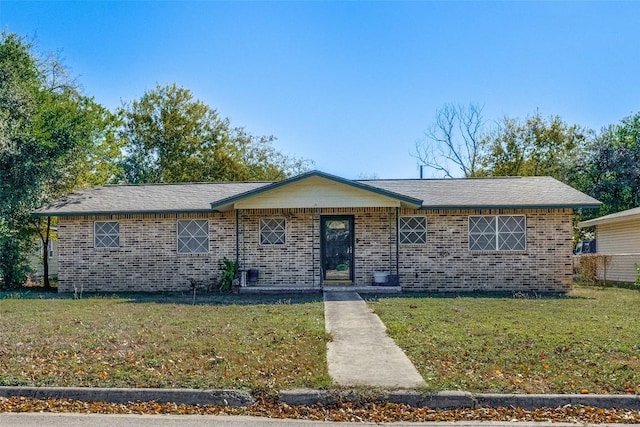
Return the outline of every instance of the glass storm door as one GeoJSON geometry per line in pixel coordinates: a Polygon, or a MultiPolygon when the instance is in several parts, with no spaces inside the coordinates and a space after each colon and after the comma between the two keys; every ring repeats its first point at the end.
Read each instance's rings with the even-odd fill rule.
{"type": "Polygon", "coordinates": [[[321,219],[321,233],[322,273],[323,281],[332,282],[353,282],[353,264],[354,256],[353,252],[354,242],[354,220],[353,216],[323,216],[321,219]]]}

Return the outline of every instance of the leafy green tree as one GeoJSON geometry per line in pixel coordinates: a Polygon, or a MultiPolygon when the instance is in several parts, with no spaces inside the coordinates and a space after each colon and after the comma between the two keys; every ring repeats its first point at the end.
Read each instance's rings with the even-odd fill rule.
{"type": "Polygon", "coordinates": [[[489,127],[483,117],[483,108],[475,103],[468,106],[447,105],[436,113],[436,119],[426,133],[426,139],[417,143],[414,157],[418,158],[420,164],[429,168],[446,177],[453,177],[461,174],[466,177],[483,176],[528,176],[543,175],[552,176],[564,182],[569,181],[568,173],[591,135],[590,131],[579,126],[566,124],[560,117],[555,116],[545,119],[538,113],[523,120],[506,117],[496,126],[489,127]]]}
{"type": "Polygon", "coordinates": [[[486,142],[487,149],[483,156],[483,174],[491,176],[552,176],[564,182],[568,182],[571,170],[575,163],[576,159],[583,150],[590,136],[590,131],[577,125],[570,125],[564,122],[558,115],[545,119],[537,113],[523,121],[506,117],[494,133],[487,135],[486,142]]]}
{"type": "Polygon", "coordinates": [[[0,45],[0,225],[0,273],[3,288],[14,288],[23,282],[27,271],[27,263],[25,251],[30,249],[29,235],[23,227],[29,220],[30,206],[26,201],[34,197],[34,189],[37,185],[37,179],[34,172],[43,158],[35,159],[31,156],[38,154],[38,148],[31,131],[31,125],[37,109],[38,99],[39,75],[35,59],[30,55],[28,46],[17,36],[3,33],[0,45]]]}
{"type": "Polygon", "coordinates": [[[572,174],[572,179],[578,189],[604,202],[599,211],[589,213],[587,217],[596,217],[640,206],[640,112],[636,114],[623,119],[619,123],[604,128],[592,143],[588,145],[585,155],[578,160],[572,174]]]}
{"type": "MultiPolygon", "coordinates": [[[[3,288],[14,288],[21,285],[28,270],[27,258],[34,245],[34,236],[40,231],[45,250],[50,237],[51,220],[40,223],[32,220],[31,213],[44,203],[80,185],[77,177],[91,174],[79,175],[78,170],[95,170],[95,163],[92,158],[96,144],[104,138],[110,114],[91,99],[82,95],[72,83],[61,78],[63,67],[57,63],[54,73],[51,68],[52,61],[41,61],[32,53],[33,46],[15,34],[2,33],[0,40],[0,220],[4,230],[0,236],[0,273],[3,288]]],[[[45,280],[48,286],[48,274],[44,274],[45,280]]]]}
{"type": "MultiPolygon", "coordinates": [[[[74,88],[68,87],[62,90],[51,88],[47,100],[40,105],[40,112],[34,121],[34,128],[38,129],[41,142],[50,146],[47,160],[38,172],[40,181],[33,202],[33,207],[39,207],[76,189],[88,185],[101,185],[114,180],[119,171],[116,161],[121,155],[114,134],[117,121],[111,113],[88,97],[82,95],[74,88]]],[[[56,224],[51,217],[37,219],[33,219],[32,223],[41,241],[44,278],[45,287],[50,287],[48,269],[48,247],[52,234],[52,226],[56,224]]]]}
{"type": "Polygon", "coordinates": [[[253,136],[242,128],[232,127],[229,119],[220,117],[217,111],[193,97],[190,90],[174,85],[157,85],[155,89],[148,91],[139,99],[127,105],[119,112],[123,118],[123,125],[119,134],[125,155],[122,165],[122,180],[129,183],[230,181],[245,180],[279,180],[307,169],[309,162],[283,155],[273,147],[274,136],[253,136]]]}

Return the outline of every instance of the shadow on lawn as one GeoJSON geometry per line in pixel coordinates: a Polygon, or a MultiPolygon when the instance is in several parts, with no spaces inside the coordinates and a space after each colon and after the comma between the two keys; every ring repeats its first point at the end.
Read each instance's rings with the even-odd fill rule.
{"type": "MultiPolygon", "coordinates": [[[[200,305],[270,305],[311,303],[324,301],[322,293],[294,293],[272,294],[238,294],[202,291],[196,292],[195,299],[192,291],[177,291],[175,292],[107,292],[91,293],[85,292],[80,299],[103,298],[121,299],[122,302],[141,303],[200,305]]],[[[444,299],[467,298],[490,299],[593,299],[586,296],[569,295],[561,293],[488,292],[480,291],[473,292],[457,292],[441,293],[409,292],[398,294],[360,294],[365,301],[375,301],[381,299],[401,298],[406,299],[444,299]]],[[[74,295],[70,293],[58,294],[55,288],[49,291],[41,287],[27,287],[12,291],[0,291],[0,300],[5,299],[74,299],[74,295]]],[[[578,289],[584,285],[577,284],[578,289]]]]}
{"type": "Polygon", "coordinates": [[[225,293],[205,292],[197,293],[194,300],[192,292],[186,291],[184,292],[158,293],[129,293],[104,295],[101,297],[111,297],[113,296],[125,299],[129,302],[142,303],[177,304],[196,305],[279,305],[300,304],[318,302],[323,302],[322,294],[239,294],[225,293]]]}
{"type": "MultiPolygon", "coordinates": [[[[323,301],[322,293],[314,294],[238,294],[211,292],[197,292],[194,299],[193,292],[189,291],[182,292],[126,292],[120,293],[114,292],[84,293],[80,299],[120,299],[124,303],[204,305],[218,306],[223,305],[278,305],[310,303],[323,301]]],[[[0,300],[5,299],[48,299],[65,300],[74,299],[74,295],[70,293],[58,293],[32,287],[0,292],[0,300]]]]}
{"type": "Polygon", "coordinates": [[[519,292],[474,291],[470,292],[455,292],[437,293],[413,292],[398,294],[362,295],[365,300],[373,301],[384,298],[385,299],[399,298],[408,299],[451,299],[462,298],[485,299],[575,299],[586,299],[585,297],[568,295],[564,293],[527,293],[519,292]]]}

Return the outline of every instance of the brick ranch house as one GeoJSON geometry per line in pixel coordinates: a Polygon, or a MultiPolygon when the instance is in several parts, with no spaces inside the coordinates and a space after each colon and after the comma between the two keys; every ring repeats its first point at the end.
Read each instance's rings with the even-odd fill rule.
{"type": "Polygon", "coordinates": [[[191,281],[215,281],[220,275],[219,261],[224,257],[237,261],[241,270],[249,271],[248,285],[262,288],[298,290],[319,290],[328,285],[371,286],[376,277],[393,285],[400,285],[403,291],[451,292],[496,291],[563,293],[570,289],[572,281],[572,210],[598,207],[600,202],[550,177],[525,177],[470,179],[350,180],[316,171],[278,182],[248,182],[103,186],[80,190],[35,212],[36,216],[58,216],[59,268],[59,292],[70,292],[81,285],[85,291],[169,291],[190,289],[191,281]]]}

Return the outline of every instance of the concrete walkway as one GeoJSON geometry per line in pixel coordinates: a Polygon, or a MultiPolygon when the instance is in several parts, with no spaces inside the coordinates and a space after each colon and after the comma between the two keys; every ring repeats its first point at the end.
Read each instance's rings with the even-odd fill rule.
{"type": "Polygon", "coordinates": [[[324,295],[325,323],[327,332],[334,338],[327,346],[327,357],[329,374],[336,384],[346,386],[372,386],[406,388],[424,387],[425,382],[405,354],[386,333],[386,328],[377,315],[372,312],[356,291],[326,291],[324,295]]]}

